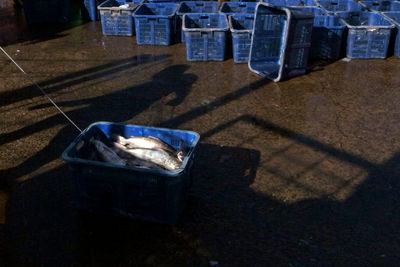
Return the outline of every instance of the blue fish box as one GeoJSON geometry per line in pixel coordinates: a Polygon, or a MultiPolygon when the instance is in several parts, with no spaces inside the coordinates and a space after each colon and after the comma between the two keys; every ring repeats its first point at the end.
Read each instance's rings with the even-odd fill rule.
{"type": "Polygon", "coordinates": [[[346,52],[348,58],[386,58],[392,30],[395,26],[393,24],[378,13],[374,12],[339,12],[338,14],[344,21],[348,29],[346,52]]]}
{"type": "Polygon", "coordinates": [[[181,2],[177,12],[178,18],[179,18],[177,27],[178,31],[178,39],[179,37],[180,36],[180,41],[185,43],[185,39],[184,34],[182,30],[182,25],[183,15],[187,13],[213,13],[217,12],[218,8],[218,2],[214,1],[183,1],[185,2],[181,2]],[[180,31],[180,35],[179,34],[180,31]]]}
{"type": "Polygon", "coordinates": [[[254,19],[254,14],[234,14],[229,17],[229,25],[232,36],[232,42],[233,54],[234,62],[239,63],[246,63],[248,62],[251,43],[251,38],[253,29],[254,19]]]}
{"type": "Polygon", "coordinates": [[[78,208],[101,214],[116,215],[153,222],[175,224],[184,208],[187,194],[192,182],[190,172],[194,159],[194,152],[200,137],[196,132],[143,126],[103,122],[98,122],[91,125],[80,134],[68,147],[61,156],[69,165],[71,175],[78,192],[78,208]],[[188,150],[180,170],[170,171],[159,169],[148,169],[131,166],[122,166],[100,161],[89,160],[87,156],[90,151],[89,143],[91,138],[100,134],[109,137],[114,133],[125,137],[136,136],[146,137],[151,136],[159,138],[173,147],[179,150],[182,140],[188,150]]]}
{"type": "Polygon", "coordinates": [[[192,13],[188,13],[183,16],[183,30],[185,35],[187,58],[188,61],[223,61],[225,58],[227,34],[229,30],[227,15],[216,13],[206,13],[202,14],[192,13]]]}
{"type": "Polygon", "coordinates": [[[136,32],[136,38],[137,44],[142,45],[169,45],[173,42],[175,38],[176,28],[176,12],[179,5],[175,3],[145,3],[138,8],[134,13],[136,32]]]}
{"type": "Polygon", "coordinates": [[[143,0],[108,0],[99,5],[98,9],[100,13],[103,35],[129,36],[134,36],[134,21],[132,15],[135,10],[141,2],[143,0]],[[124,7],[120,6],[128,4],[130,6],[124,7]]]}
{"type": "Polygon", "coordinates": [[[340,56],[342,45],[342,41],[344,38],[344,34],[346,27],[344,23],[339,17],[327,12],[321,8],[315,7],[296,7],[296,8],[305,12],[314,14],[314,22],[312,36],[312,42],[311,47],[310,58],[314,59],[318,59],[333,60],[338,59],[340,56]]]}
{"type": "Polygon", "coordinates": [[[292,77],[306,73],[311,43],[311,36],[313,28],[314,18],[313,14],[305,12],[288,7],[276,7],[263,3],[259,3],[256,8],[254,27],[250,51],[249,66],[250,70],[260,75],[268,78],[276,82],[282,79],[292,77]]]}

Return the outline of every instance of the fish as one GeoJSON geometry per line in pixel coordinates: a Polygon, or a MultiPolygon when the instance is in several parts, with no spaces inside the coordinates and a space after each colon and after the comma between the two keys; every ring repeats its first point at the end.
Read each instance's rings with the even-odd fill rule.
{"type": "Polygon", "coordinates": [[[129,148],[117,142],[114,142],[114,146],[119,149],[123,150],[128,153],[132,156],[143,161],[147,161],[152,163],[167,170],[172,171],[178,170],[182,166],[182,162],[177,158],[162,149],[137,148],[129,148]]]}
{"type": "Polygon", "coordinates": [[[109,147],[99,140],[93,139],[89,142],[93,145],[97,152],[100,159],[106,162],[125,166],[126,165],[126,161],[120,157],[109,147]]]}
{"type": "MultiPolygon", "coordinates": [[[[125,138],[121,136],[117,135],[113,135],[112,138],[114,141],[125,146],[129,149],[139,148],[156,150],[161,149],[174,156],[180,161],[183,162],[184,158],[184,154],[183,150],[178,151],[176,150],[171,146],[169,144],[158,138],[150,136],[146,137],[138,137],[132,136],[129,138],[125,138]]],[[[180,143],[184,144],[184,142],[180,143]]]]}

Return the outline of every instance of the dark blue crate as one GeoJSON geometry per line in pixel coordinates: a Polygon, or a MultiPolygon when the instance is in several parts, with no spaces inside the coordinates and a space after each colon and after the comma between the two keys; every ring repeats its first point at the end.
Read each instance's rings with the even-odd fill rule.
{"type": "Polygon", "coordinates": [[[82,13],[82,17],[85,19],[94,21],[100,19],[100,13],[97,7],[104,2],[106,1],[104,0],[84,0],[82,4],[83,4],[81,11],[82,13]]]}
{"type": "Polygon", "coordinates": [[[219,12],[223,13],[227,15],[238,14],[253,14],[254,16],[255,8],[258,2],[224,2],[221,6],[219,12]]]}
{"type": "Polygon", "coordinates": [[[396,12],[395,11],[391,12],[384,12],[383,15],[389,19],[395,26],[396,27],[393,32],[395,38],[393,38],[395,42],[394,47],[394,52],[395,56],[400,57],[400,12],[396,12]]]}
{"type": "Polygon", "coordinates": [[[187,60],[192,61],[223,61],[225,58],[227,34],[229,30],[227,16],[223,14],[213,13],[195,14],[197,13],[188,13],[183,16],[183,30],[185,35],[187,56],[187,60]]]}
{"type": "Polygon", "coordinates": [[[388,11],[400,11],[400,2],[392,1],[360,1],[362,2],[358,2],[367,9],[373,11],[387,12],[388,11]]]}
{"type": "Polygon", "coordinates": [[[276,6],[317,6],[316,2],[313,0],[263,0],[264,3],[270,4],[276,6]]]}
{"type": "Polygon", "coordinates": [[[134,14],[136,31],[136,38],[137,44],[142,45],[170,45],[173,41],[175,36],[176,22],[176,17],[175,15],[178,8],[178,4],[174,3],[147,3],[142,5],[136,10],[134,14]]]}
{"type": "Polygon", "coordinates": [[[260,2],[256,7],[254,27],[250,51],[249,66],[250,70],[260,75],[275,81],[303,74],[306,72],[311,42],[311,37],[314,19],[312,13],[306,13],[296,9],[288,7],[274,7],[260,2]]]}
{"type": "Polygon", "coordinates": [[[177,11],[178,18],[177,29],[178,30],[177,35],[181,42],[185,42],[185,39],[184,34],[182,30],[182,19],[184,14],[189,13],[214,13],[218,11],[218,2],[214,1],[185,1],[181,2],[179,7],[177,11]]]}
{"type": "Polygon", "coordinates": [[[98,9],[100,12],[103,34],[106,35],[129,36],[134,36],[134,21],[132,15],[136,8],[138,7],[142,0],[133,0],[135,1],[127,0],[108,0],[99,5],[98,9]],[[129,3],[129,7],[120,7],[121,5],[125,5],[129,3]]]}
{"type": "Polygon", "coordinates": [[[321,7],[330,12],[342,12],[361,11],[365,9],[361,6],[361,5],[354,1],[350,0],[316,0],[316,1],[321,7]]]}
{"type": "Polygon", "coordinates": [[[297,7],[295,8],[308,13],[312,13],[314,16],[314,21],[312,37],[312,43],[311,47],[310,58],[315,59],[319,59],[332,60],[339,59],[342,45],[342,40],[344,37],[344,33],[346,26],[342,20],[338,17],[320,8],[316,7],[297,7]]]}
{"type": "Polygon", "coordinates": [[[232,36],[232,40],[233,54],[234,62],[239,63],[246,63],[248,62],[251,43],[251,39],[254,21],[254,15],[250,14],[235,14],[230,16],[229,17],[229,25],[232,36]]]}
{"type": "Polygon", "coordinates": [[[346,52],[348,58],[386,58],[391,35],[391,32],[394,25],[378,13],[374,12],[339,12],[338,14],[343,20],[348,28],[348,32],[346,52]]]}
{"type": "Polygon", "coordinates": [[[68,147],[61,156],[69,165],[71,174],[76,186],[78,194],[78,208],[104,214],[117,215],[161,223],[174,224],[178,221],[180,215],[185,205],[186,196],[192,182],[190,172],[194,159],[194,152],[199,140],[199,135],[194,132],[133,125],[128,125],[113,123],[99,122],[91,125],[80,134],[68,147]],[[125,137],[136,136],[151,136],[159,138],[179,150],[181,140],[189,150],[183,162],[182,168],[176,171],[171,171],[155,169],[147,169],[130,166],[123,166],[87,159],[91,149],[89,143],[91,138],[100,134],[105,134],[108,138],[113,134],[118,134],[125,137]]]}
{"type": "Polygon", "coordinates": [[[24,10],[25,17],[28,24],[35,23],[52,23],[50,22],[63,23],[70,21],[70,0],[24,0],[23,6],[24,10]]]}

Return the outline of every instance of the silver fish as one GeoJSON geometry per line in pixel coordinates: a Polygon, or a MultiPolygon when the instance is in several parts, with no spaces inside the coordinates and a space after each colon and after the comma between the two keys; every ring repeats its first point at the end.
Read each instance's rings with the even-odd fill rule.
{"type": "Polygon", "coordinates": [[[93,139],[89,141],[95,148],[98,153],[99,156],[103,161],[120,165],[126,165],[126,164],[125,160],[121,159],[111,148],[107,146],[102,142],[98,140],[93,139]]]}
{"type": "MultiPolygon", "coordinates": [[[[125,138],[121,136],[117,135],[113,135],[112,137],[114,141],[115,141],[125,146],[129,149],[139,148],[146,149],[151,149],[156,150],[161,149],[174,156],[180,161],[182,162],[184,158],[184,154],[183,151],[178,151],[174,149],[174,148],[165,142],[158,138],[150,136],[146,137],[138,137],[132,136],[129,138],[125,138]]],[[[183,141],[182,144],[184,146],[183,141]]]]}
{"type": "Polygon", "coordinates": [[[148,161],[152,163],[162,167],[168,170],[172,171],[176,170],[180,168],[182,164],[176,157],[172,156],[167,152],[161,149],[157,149],[153,150],[154,149],[140,148],[132,148],[128,149],[123,145],[119,144],[121,143],[114,142],[114,146],[120,149],[124,150],[128,153],[137,158],[144,161],[148,161]]]}
{"type": "Polygon", "coordinates": [[[112,148],[113,151],[120,157],[126,161],[126,165],[131,166],[141,167],[146,168],[152,169],[156,168],[160,168],[161,167],[151,162],[142,160],[138,158],[137,158],[127,151],[126,147],[120,146],[118,146],[114,144],[114,146],[112,148]]]}

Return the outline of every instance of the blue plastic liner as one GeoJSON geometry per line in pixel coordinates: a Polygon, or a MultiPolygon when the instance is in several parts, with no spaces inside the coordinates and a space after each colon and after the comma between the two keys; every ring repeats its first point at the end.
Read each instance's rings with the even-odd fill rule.
{"type": "Polygon", "coordinates": [[[361,6],[361,5],[354,1],[350,0],[316,0],[317,4],[329,12],[342,12],[361,11],[365,9],[361,6]]]}
{"type": "Polygon", "coordinates": [[[348,29],[346,53],[348,58],[386,58],[392,30],[395,26],[393,24],[378,13],[374,12],[339,12],[338,14],[344,21],[348,29]]]}
{"type": "Polygon", "coordinates": [[[194,152],[199,140],[199,135],[195,132],[151,127],[103,122],[98,122],[91,125],[80,134],[68,147],[62,154],[62,158],[69,164],[70,172],[78,193],[78,208],[98,213],[123,216],[148,221],[171,224],[176,224],[185,205],[186,196],[192,182],[190,172],[194,157],[194,152]],[[188,150],[181,169],[174,171],[170,171],[158,169],[148,169],[129,166],[121,166],[105,162],[90,160],[85,156],[90,152],[89,140],[100,133],[105,134],[108,138],[114,133],[125,137],[136,136],[151,136],[159,138],[178,150],[182,140],[188,150]]]}
{"type": "Polygon", "coordinates": [[[229,30],[227,16],[223,14],[213,13],[195,14],[197,13],[188,13],[183,16],[183,30],[185,35],[187,56],[187,60],[192,61],[223,61],[225,58],[227,34],[229,30]]]}
{"type": "Polygon", "coordinates": [[[315,59],[335,60],[339,58],[341,53],[342,41],[344,37],[346,26],[342,20],[337,16],[333,15],[332,13],[328,13],[324,10],[320,8],[316,7],[295,7],[298,9],[310,13],[314,14],[314,22],[312,36],[312,42],[311,47],[310,58],[315,59]]]}
{"type": "Polygon", "coordinates": [[[35,23],[64,23],[70,21],[70,0],[24,0],[23,6],[24,10],[25,17],[28,24],[35,23]]]}
{"type": "Polygon", "coordinates": [[[400,11],[400,2],[394,1],[362,1],[358,3],[363,6],[367,9],[371,11],[378,11],[382,12],[393,11],[400,11]]]}
{"type": "Polygon", "coordinates": [[[103,35],[134,36],[134,21],[132,15],[134,11],[138,6],[142,0],[136,0],[132,1],[128,0],[108,0],[99,5],[98,9],[100,12],[102,27],[103,35]],[[130,6],[126,8],[119,7],[125,4],[129,4],[130,6]]]}
{"type": "Polygon", "coordinates": [[[251,43],[251,38],[253,29],[254,19],[254,15],[250,14],[234,14],[229,17],[229,25],[232,37],[232,42],[233,54],[234,62],[239,63],[246,63],[248,62],[251,43]]]}
{"type": "Polygon", "coordinates": [[[394,52],[395,56],[400,57],[400,12],[396,12],[395,11],[391,12],[384,12],[383,15],[391,21],[395,26],[395,28],[392,33],[395,35],[393,39],[395,43],[394,44],[394,52]]]}
{"type": "Polygon", "coordinates": [[[304,12],[290,7],[274,7],[264,3],[259,3],[256,8],[256,13],[251,46],[250,50],[249,67],[251,71],[275,81],[303,74],[306,72],[311,44],[311,36],[313,28],[314,18],[313,14],[304,12]]]}
{"type": "Polygon", "coordinates": [[[178,30],[177,35],[181,42],[185,42],[185,39],[184,34],[182,30],[182,23],[183,15],[187,13],[214,13],[218,11],[218,2],[216,1],[184,1],[182,2],[181,2],[179,7],[177,11],[178,18],[178,22],[177,29],[178,30]]]}
{"type": "Polygon", "coordinates": [[[176,12],[179,5],[175,3],[145,3],[138,8],[134,13],[136,32],[136,38],[137,44],[142,45],[169,45],[173,43],[175,39],[176,27],[176,12]]]}
{"type": "Polygon", "coordinates": [[[100,18],[100,13],[97,7],[104,2],[106,1],[104,0],[85,0],[83,1],[82,12],[82,16],[84,19],[88,19],[93,21],[101,19],[100,18]]]}
{"type": "Polygon", "coordinates": [[[258,2],[223,2],[223,3],[220,8],[219,12],[223,13],[227,15],[238,14],[253,14],[254,16],[255,8],[258,2]]]}

